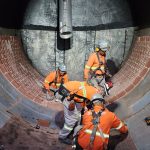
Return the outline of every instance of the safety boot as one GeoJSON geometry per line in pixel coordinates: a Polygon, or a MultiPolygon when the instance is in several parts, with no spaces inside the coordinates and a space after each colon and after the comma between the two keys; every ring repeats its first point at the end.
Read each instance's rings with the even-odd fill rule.
{"type": "Polygon", "coordinates": [[[104,86],[103,86],[105,94],[106,95],[108,96],[109,94],[109,88],[107,84],[105,83],[104,82],[104,86]]]}
{"type": "Polygon", "coordinates": [[[59,138],[59,140],[60,142],[68,145],[72,145],[72,140],[68,138],[59,138]]]}

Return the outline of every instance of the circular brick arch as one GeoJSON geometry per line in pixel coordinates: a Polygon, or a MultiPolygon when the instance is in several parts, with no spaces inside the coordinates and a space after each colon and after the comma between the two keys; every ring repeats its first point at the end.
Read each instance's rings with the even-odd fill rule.
{"type": "Polygon", "coordinates": [[[122,67],[117,74],[116,73],[112,79],[112,81],[114,85],[112,89],[110,91],[110,95],[107,99],[107,100],[112,102],[121,98],[128,94],[142,81],[149,71],[150,67],[150,36],[140,36],[136,37],[132,45],[132,51],[128,58],[122,67]]]}
{"type": "MultiPolygon", "coordinates": [[[[41,88],[38,83],[43,82],[44,78],[33,68],[26,56],[22,48],[22,44],[20,38],[15,36],[6,36],[2,35],[4,36],[0,36],[0,54],[1,52],[0,58],[1,64],[0,69],[1,67],[1,73],[14,87],[15,88],[25,96],[29,99],[45,107],[53,109],[62,109],[62,106],[55,102],[51,102],[46,100],[45,94],[43,93],[41,88]]],[[[110,95],[107,99],[107,100],[112,101],[119,100],[117,99],[121,98],[126,95],[134,89],[146,75],[149,71],[150,67],[150,36],[138,36],[140,37],[136,37],[132,46],[132,52],[123,66],[120,70],[112,79],[114,86],[110,91],[110,95]]]]}
{"type": "Polygon", "coordinates": [[[48,108],[54,109],[58,109],[58,110],[62,109],[62,107],[59,103],[47,101],[46,99],[46,95],[47,94],[43,93],[41,84],[44,80],[44,77],[39,74],[32,66],[26,55],[23,50],[22,44],[20,38],[16,36],[11,36],[5,35],[7,36],[2,35],[4,36],[0,36],[0,55],[0,69],[1,73],[12,86],[19,92],[24,96],[31,100],[32,101],[41,105],[48,108]]]}

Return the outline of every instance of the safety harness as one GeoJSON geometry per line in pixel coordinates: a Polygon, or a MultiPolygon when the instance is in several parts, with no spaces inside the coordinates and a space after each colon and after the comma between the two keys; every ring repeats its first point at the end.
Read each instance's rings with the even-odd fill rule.
{"type": "Polygon", "coordinates": [[[96,114],[94,110],[92,110],[92,114],[93,118],[92,122],[94,126],[93,131],[92,129],[92,133],[90,139],[90,145],[93,144],[96,134],[97,129],[98,127],[99,121],[101,114],[103,111],[100,111],[97,113],[96,114]]]}
{"type": "Polygon", "coordinates": [[[105,136],[104,134],[99,126],[100,122],[99,123],[102,112],[106,109],[104,109],[100,110],[97,114],[93,109],[92,112],[92,118],[93,116],[92,122],[94,126],[92,131],[87,129],[86,131],[85,129],[85,132],[91,134],[90,138],[90,142],[89,145],[92,149],[94,141],[94,140],[97,135],[100,136],[101,136],[103,142],[104,148],[104,150],[108,149],[107,148],[107,146],[105,142],[105,138],[106,134],[105,136]]]}
{"type": "MultiPolygon", "coordinates": [[[[64,83],[64,78],[62,78],[60,83],[57,83],[58,75],[58,71],[56,71],[55,79],[51,82],[49,83],[49,87],[53,82],[55,85],[56,86],[60,85],[64,83]]],[[[63,77],[65,75],[64,73],[63,77]]]]}
{"type": "MultiPolygon", "coordinates": [[[[106,134],[104,134],[99,126],[100,123],[99,123],[102,112],[106,109],[103,109],[101,110],[97,113],[93,110],[90,111],[92,111],[92,115],[93,119],[92,120],[92,124],[94,125],[93,130],[86,129],[84,132],[88,134],[91,134],[90,138],[90,142],[88,146],[87,147],[87,148],[91,148],[91,149],[93,148],[94,140],[96,136],[100,136],[102,138],[103,144],[103,149],[106,150],[107,150],[107,144],[105,142],[105,138],[109,138],[110,137],[106,134]]],[[[75,128],[77,128],[76,131],[76,133],[74,137],[73,142],[72,148],[74,149],[78,148],[78,150],[80,146],[79,146],[77,138],[78,138],[78,135],[79,131],[83,128],[81,127],[83,126],[79,125],[75,128]]]]}
{"type": "Polygon", "coordinates": [[[94,69],[92,69],[90,68],[91,79],[93,77],[94,77],[98,76],[96,75],[96,71],[99,70],[103,73],[103,72],[100,67],[103,63],[100,59],[98,52],[96,52],[96,54],[98,59],[99,65],[100,66],[94,69]]]}
{"type": "Polygon", "coordinates": [[[83,87],[83,94],[85,96],[81,96],[75,93],[79,92],[78,91],[82,89],[82,88],[80,88],[75,91],[71,94],[70,95],[70,91],[62,84],[61,84],[58,90],[58,93],[63,96],[62,97],[61,101],[63,102],[64,99],[69,96],[70,97],[69,101],[73,100],[75,97],[80,99],[82,101],[76,102],[79,103],[84,103],[88,104],[90,100],[86,98],[86,90],[85,92],[84,87],[82,84],[81,87],[83,87]]]}

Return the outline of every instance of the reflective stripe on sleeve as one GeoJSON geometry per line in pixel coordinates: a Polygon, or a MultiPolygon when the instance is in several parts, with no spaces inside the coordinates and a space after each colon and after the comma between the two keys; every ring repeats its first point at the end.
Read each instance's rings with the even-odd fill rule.
{"type": "MultiPolygon", "coordinates": [[[[88,129],[87,128],[84,132],[88,134],[92,134],[92,130],[88,129]]],[[[109,135],[104,133],[103,134],[104,138],[109,138],[109,135]]],[[[99,134],[101,133],[97,131],[96,133],[96,137],[97,136],[103,137],[99,134]]]]}
{"type": "Polygon", "coordinates": [[[90,69],[91,67],[87,65],[85,65],[86,70],[87,69],[90,69]]]}
{"type": "Polygon", "coordinates": [[[64,128],[70,131],[74,130],[72,129],[74,128],[69,127],[65,124],[64,123],[64,128]]]}
{"type": "Polygon", "coordinates": [[[49,81],[45,80],[44,82],[47,83],[51,83],[49,81]]]}
{"type": "Polygon", "coordinates": [[[98,68],[99,67],[91,67],[92,70],[94,70],[98,68]]]}
{"type": "Polygon", "coordinates": [[[114,129],[120,130],[119,129],[124,125],[122,124],[124,123],[120,122],[119,126],[114,129]]]}
{"type": "Polygon", "coordinates": [[[86,97],[87,95],[85,87],[83,82],[79,83],[82,84],[80,85],[84,87],[82,89],[83,91],[83,97],[86,97]]]}
{"type": "Polygon", "coordinates": [[[80,103],[85,102],[83,101],[85,100],[80,98],[78,101],[78,102],[82,102],[80,103]]]}
{"type": "Polygon", "coordinates": [[[56,86],[60,86],[60,83],[57,83],[56,86]]]}

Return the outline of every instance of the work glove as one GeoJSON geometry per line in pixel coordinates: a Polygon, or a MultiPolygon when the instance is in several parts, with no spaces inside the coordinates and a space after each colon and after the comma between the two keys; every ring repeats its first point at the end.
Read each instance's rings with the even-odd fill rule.
{"type": "Polygon", "coordinates": [[[105,66],[102,66],[101,65],[100,70],[104,72],[105,70],[105,66]]]}
{"type": "Polygon", "coordinates": [[[63,96],[58,93],[60,92],[56,91],[55,94],[55,98],[61,100],[63,96]]]}
{"type": "Polygon", "coordinates": [[[105,73],[107,77],[111,78],[112,76],[109,71],[107,67],[106,69],[106,73],[105,73]]]}
{"type": "Polygon", "coordinates": [[[46,94],[46,98],[48,101],[52,101],[54,99],[54,95],[53,97],[52,93],[49,92],[51,91],[47,91],[46,94]]]}
{"type": "Polygon", "coordinates": [[[106,77],[107,75],[110,79],[112,76],[111,74],[106,72],[106,77]]]}

